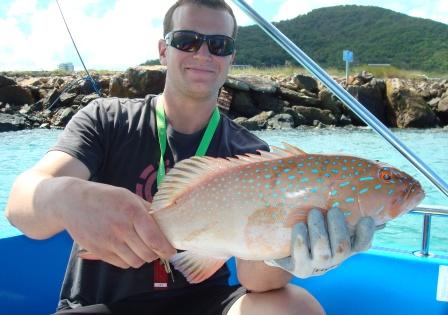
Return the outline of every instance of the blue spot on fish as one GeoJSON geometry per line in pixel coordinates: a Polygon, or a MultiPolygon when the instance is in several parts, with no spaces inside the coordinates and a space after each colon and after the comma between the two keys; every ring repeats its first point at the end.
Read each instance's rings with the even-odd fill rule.
{"type": "Polygon", "coordinates": [[[349,185],[350,183],[351,182],[347,181],[342,183],[338,186],[341,187],[345,187],[349,185]]]}
{"type": "Polygon", "coordinates": [[[394,193],[394,189],[390,189],[392,190],[389,190],[388,195],[390,196],[394,193]]]}
{"type": "Polygon", "coordinates": [[[345,165],[344,167],[343,165],[342,170],[347,171],[348,169],[345,165]]]}
{"type": "Polygon", "coordinates": [[[288,176],[289,181],[290,180],[294,180],[296,177],[293,175],[289,175],[291,176],[288,176]]]}
{"type": "Polygon", "coordinates": [[[374,189],[377,190],[381,188],[383,186],[380,184],[378,184],[374,186],[374,189]]]}
{"type": "Polygon", "coordinates": [[[369,189],[368,188],[364,188],[360,190],[359,193],[359,194],[363,194],[368,192],[369,189]]]}
{"type": "Polygon", "coordinates": [[[309,179],[306,177],[302,178],[301,181],[302,183],[309,182],[309,179]]]}
{"type": "Polygon", "coordinates": [[[366,177],[363,177],[358,180],[362,181],[369,181],[374,180],[374,178],[370,176],[366,177]]]}
{"type": "Polygon", "coordinates": [[[266,179],[270,179],[272,176],[269,174],[267,174],[264,176],[266,179]]]}
{"type": "Polygon", "coordinates": [[[312,173],[315,174],[319,173],[320,172],[316,169],[312,169],[312,173]]]}
{"type": "Polygon", "coordinates": [[[272,169],[275,170],[273,171],[278,170],[278,166],[273,166],[272,169]]]}
{"type": "Polygon", "coordinates": [[[339,207],[340,206],[340,202],[334,202],[332,205],[332,207],[339,207]]]}
{"type": "Polygon", "coordinates": [[[315,193],[319,190],[316,188],[312,188],[310,191],[310,192],[315,193]]]}
{"type": "Polygon", "coordinates": [[[332,169],[331,172],[335,174],[338,174],[339,172],[340,171],[336,169],[332,169]]]}
{"type": "Polygon", "coordinates": [[[287,173],[291,171],[289,170],[291,169],[287,168],[282,171],[285,173],[287,173]]]}
{"type": "Polygon", "coordinates": [[[330,192],[330,195],[333,196],[337,195],[337,190],[334,190],[330,192]]]}
{"type": "Polygon", "coordinates": [[[298,165],[297,163],[297,167],[303,167],[305,165],[303,163],[299,163],[298,165]]]}
{"type": "Polygon", "coordinates": [[[352,203],[356,200],[352,197],[349,197],[345,199],[345,202],[350,203],[352,203]]]}
{"type": "Polygon", "coordinates": [[[317,178],[316,182],[317,181],[319,183],[323,183],[324,181],[324,179],[322,178],[317,178]]]}
{"type": "Polygon", "coordinates": [[[324,176],[326,177],[330,177],[332,176],[328,173],[325,173],[324,176]]]}

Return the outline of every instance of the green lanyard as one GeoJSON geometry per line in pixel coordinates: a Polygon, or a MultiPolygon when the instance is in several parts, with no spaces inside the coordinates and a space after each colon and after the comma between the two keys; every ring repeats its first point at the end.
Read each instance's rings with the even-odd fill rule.
{"type": "MultiPolygon", "coordinates": [[[[158,98],[156,106],[156,117],[158,137],[161,155],[157,175],[157,188],[160,185],[165,175],[165,171],[164,156],[166,149],[167,136],[166,135],[166,123],[165,112],[163,107],[163,103],[158,98]]],[[[204,156],[210,144],[212,138],[215,132],[220,120],[220,114],[218,108],[216,107],[210,119],[204,134],[196,152],[194,156],[204,156]]]]}

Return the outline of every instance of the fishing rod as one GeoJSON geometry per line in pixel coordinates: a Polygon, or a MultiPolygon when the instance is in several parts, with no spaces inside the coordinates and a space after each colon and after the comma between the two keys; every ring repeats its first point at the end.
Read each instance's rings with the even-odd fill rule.
{"type": "Polygon", "coordinates": [[[413,152],[403,143],[379,120],[350,94],[335,81],[321,68],[286,36],[271,23],[267,21],[243,0],[231,0],[259,25],[258,26],[298,62],[315,76],[360,118],[376,132],[386,140],[396,149],[448,198],[448,184],[441,178],[413,152]]]}
{"type": "Polygon", "coordinates": [[[86,67],[73,38],[67,23],[64,16],[58,0],[55,0],[59,9],[60,15],[61,13],[62,18],[70,37],[72,42],[74,46],[78,56],[87,75],[88,79],[90,80],[93,87],[96,93],[100,96],[101,96],[100,92],[96,85],[95,81],[94,81],[86,67]]]}

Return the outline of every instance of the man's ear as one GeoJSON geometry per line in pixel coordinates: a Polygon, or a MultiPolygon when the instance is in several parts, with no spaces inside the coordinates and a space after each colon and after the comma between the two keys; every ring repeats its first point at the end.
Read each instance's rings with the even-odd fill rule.
{"type": "Polygon", "coordinates": [[[159,55],[160,64],[166,66],[167,64],[166,58],[167,47],[166,42],[164,39],[160,39],[158,43],[159,55]]]}

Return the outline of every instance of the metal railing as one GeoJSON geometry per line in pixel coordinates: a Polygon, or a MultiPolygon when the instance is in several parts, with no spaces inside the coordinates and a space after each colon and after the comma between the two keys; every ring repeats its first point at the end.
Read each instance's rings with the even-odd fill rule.
{"type": "Polygon", "coordinates": [[[430,246],[431,226],[431,222],[432,216],[444,216],[448,217],[448,206],[430,205],[420,205],[410,212],[410,213],[423,215],[422,240],[421,248],[420,251],[413,252],[416,256],[426,257],[430,256],[429,248],[430,246]]]}

